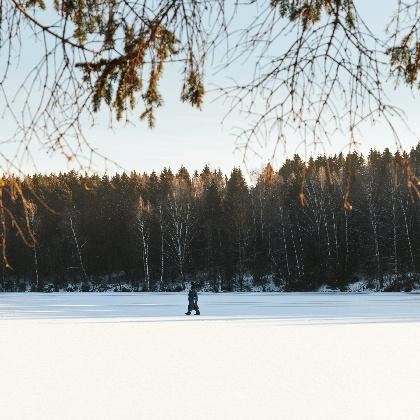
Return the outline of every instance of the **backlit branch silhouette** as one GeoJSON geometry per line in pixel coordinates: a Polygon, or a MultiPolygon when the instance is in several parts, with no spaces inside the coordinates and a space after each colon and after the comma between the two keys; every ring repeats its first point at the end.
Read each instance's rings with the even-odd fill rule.
{"type": "MultiPolygon", "coordinates": [[[[0,165],[5,178],[13,174],[19,175],[24,161],[31,158],[30,151],[35,144],[50,154],[60,154],[83,169],[91,168],[97,159],[108,160],[85,139],[84,128],[96,124],[99,110],[108,110],[111,122],[128,121],[134,112],[152,128],[155,124],[155,111],[164,104],[164,94],[159,85],[166,67],[174,66],[181,71],[180,100],[197,108],[202,107],[206,89],[206,69],[217,61],[219,72],[235,81],[218,87],[218,94],[228,102],[229,112],[245,112],[250,125],[238,128],[238,143],[246,155],[269,138],[279,145],[296,132],[304,144],[331,142],[337,130],[345,134],[351,145],[359,141],[358,130],[366,122],[385,121],[399,146],[398,132],[394,124],[395,118],[403,118],[403,111],[387,100],[385,90],[388,78],[417,88],[420,68],[420,6],[418,1],[395,1],[395,13],[383,36],[374,33],[359,11],[354,0],[251,0],[242,2],[219,0],[55,0],[49,3],[42,0],[1,0],[0,8],[0,103],[3,107],[2,114],[16,129],[0,141],[13,153],[2,153],[0,165]],[[237,74],[239,64],[253,70],[237,74]],[[11,73],[22,74],[21,83],[11,73]]],[[[411,193],[418,196],[416,174],[409,174],[411,193]]],[[[4,211],[2,218],[6,224],[13,221],[4,211]]],[[[28,211],[24,203],[25,221],[28,211]]],[[[3,200],[0,204],[6,210],[3,200]]]]}

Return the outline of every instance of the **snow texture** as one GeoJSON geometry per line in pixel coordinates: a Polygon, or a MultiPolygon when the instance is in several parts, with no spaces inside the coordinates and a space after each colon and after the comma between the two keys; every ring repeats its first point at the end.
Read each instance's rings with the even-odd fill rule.
{"type": "MultiPolygon", "coordinates": [[[[202,319],[236,319],[269,318],[294,322],[356,322],[411,321],[420,322],[420,294],[412,293],[327,293],[257,293],[199,293],[199,304],[202,314],[202,319]]],[[[91,293],[0,293],[0,319],[21,318],[30,319],[77,318],[134,318],[138,321],[154,318],[161,321],[167,320],[186,319],[184,313],[187,308],[187,293],[91,293]]]]}
{"type": "Polygon", "coordinates": [[[199,294],[199,302],[203,317],[183,317],[187,301],[186,294],[79,293],[71,294],[0,294],[0,419],[58,419],[137,419],[188,419],[385,420],[420,420],[420,362],[420,294],[251,293],[199,294]]]}

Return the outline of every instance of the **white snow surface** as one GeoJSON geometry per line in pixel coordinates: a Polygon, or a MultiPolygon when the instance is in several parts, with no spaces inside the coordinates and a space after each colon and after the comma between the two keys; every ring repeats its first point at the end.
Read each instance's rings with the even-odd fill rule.
{"type": "Polygon", "coordinates": [[[177,293],[91,293],[23,294],[0,293],[0,419],[166,419],[202,419],[369,420],[420,419],[420,294],[258,293],[199,294],[202,316],[185,317],[186,295],[177,293]]]}

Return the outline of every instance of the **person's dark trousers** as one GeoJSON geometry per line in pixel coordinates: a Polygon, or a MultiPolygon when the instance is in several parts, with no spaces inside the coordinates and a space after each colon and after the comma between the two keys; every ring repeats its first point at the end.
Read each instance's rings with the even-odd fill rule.
{"type": "Polygon", "coordinates": [[[188,311],[189,313],[193,310],[194,310],[198,313],[199,313],[199,309],[198,304],[193,301],[189,301],[188,307],[188,311]]]}

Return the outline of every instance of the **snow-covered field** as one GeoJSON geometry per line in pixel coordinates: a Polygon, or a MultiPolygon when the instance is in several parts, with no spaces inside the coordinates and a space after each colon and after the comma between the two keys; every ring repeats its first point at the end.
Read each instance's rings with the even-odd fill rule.
{"type": "Polygon", "coordinates": [[[201,294],[199,302],[203,317],[184,317],[186,298],[185,294],[81,294],[0,294],[0,419],[11,419],[275,419],[420,420],[420,294],[259,294],[201,294]]]}

